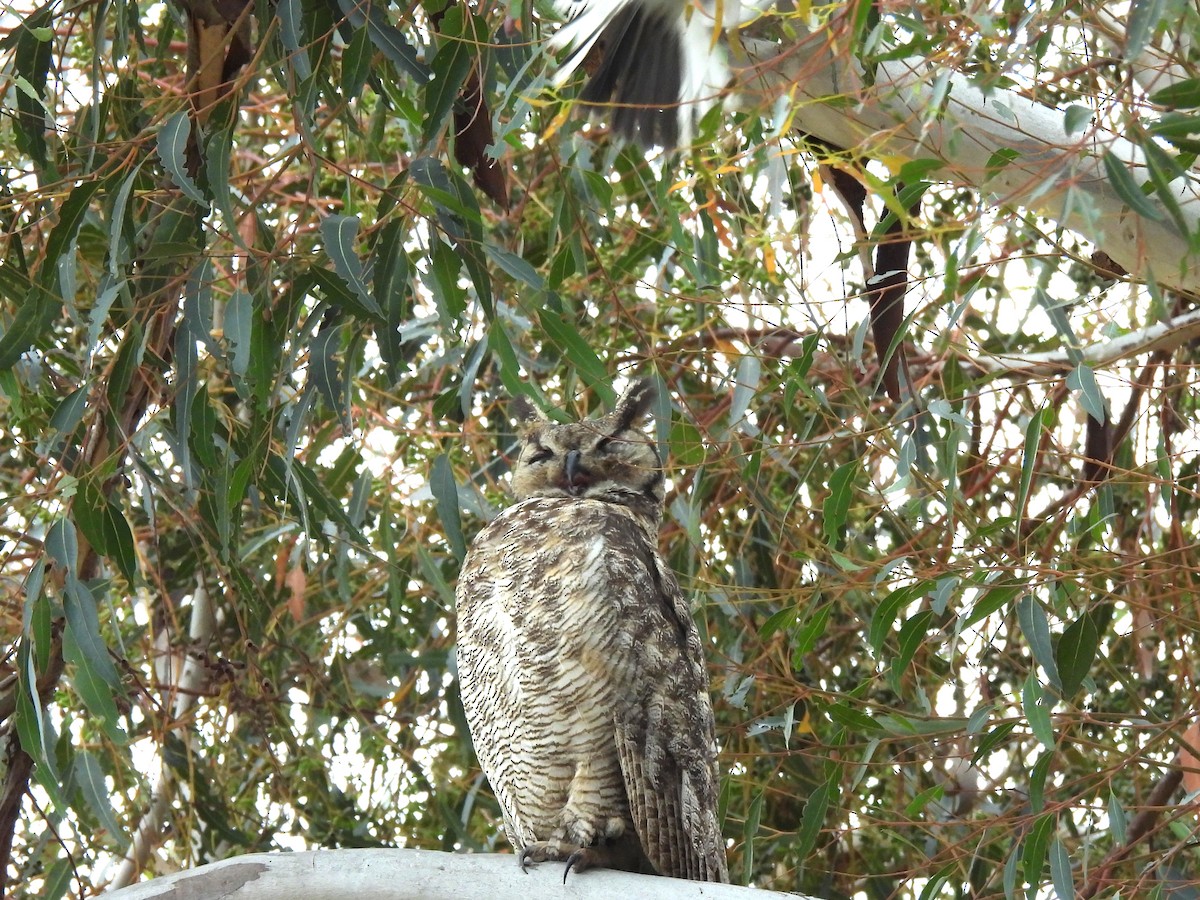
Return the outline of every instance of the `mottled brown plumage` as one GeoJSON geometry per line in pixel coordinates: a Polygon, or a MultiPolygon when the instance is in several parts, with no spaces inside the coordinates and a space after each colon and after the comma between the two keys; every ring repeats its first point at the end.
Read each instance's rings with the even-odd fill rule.
{"type": "Polygon", "coordinates": [[[662,466],[652,443],[637,428],[653,401],[652,383],[640,380],[629,389],[611,414],[593,421],[556,425],[522,399],[513,405],[521,427],[520,454],[511,478],[516,501],[479,534],[465,560],[458,586],[458,666],[462,697],[478,758],[503,811],[506,832],[522,863],[565,859],[568,871],[603,866],[708,881],[728,881],[725,853],[717,816],[718,782],[714,725],[701,642],[682,591],[656,550],[663,498],[662,466]]]}

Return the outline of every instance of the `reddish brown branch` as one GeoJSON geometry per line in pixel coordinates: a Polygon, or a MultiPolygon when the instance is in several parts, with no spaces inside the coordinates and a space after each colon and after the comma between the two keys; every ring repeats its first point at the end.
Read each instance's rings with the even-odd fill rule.
{"type": "Polygon", "coordinates": [[[1111,869],[1128,855],[1134,848],[1151,830],[1156,821],[1167,808],[1172,796],[1181,783],[1183,773],[1178,756],[1152,791],[1145,805],[1132,821],[1127,830],[1125,842],[1111,853],[1096,869],[1092,877],[1079,894],[1080,900],[1087,900],[1101,891],[1108,882],[1111,869]]]}

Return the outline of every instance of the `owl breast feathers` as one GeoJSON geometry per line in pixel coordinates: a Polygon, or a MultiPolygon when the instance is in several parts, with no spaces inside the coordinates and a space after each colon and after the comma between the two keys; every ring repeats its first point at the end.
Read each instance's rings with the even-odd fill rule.
{"type": "Polygon", "coordinates": [[[700,638],[676,579],[656,552],[663,497],[663,474],[656,450],[636,426],[647,416],[654,392],[649,381],[635,382],[610,415],[591,421],[557,425],[522,400],[514,408],[521,427],[520,454],[511,478],[518,503],[503,512],[477,536],[465,560],[457,590],[459,676],[462,699],[478,758],[503,811],[506,832],[522,863],[565,860],[569,871],[601,866],[708,881],[729,880],[717,812],[718,782],[714,723],[700,638]]]}

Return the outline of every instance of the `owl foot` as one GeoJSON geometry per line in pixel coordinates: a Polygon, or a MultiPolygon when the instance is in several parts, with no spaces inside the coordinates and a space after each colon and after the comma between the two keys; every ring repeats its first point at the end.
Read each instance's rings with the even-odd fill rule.
{"type": "Polygon", "coordinates": [[[519,866],[526,873],[528,864],[535,864],[548,861],[559,860],[577,848],[565,846],[560,841],[539,841],[523,847],[518,855],[519,866]]]}
{"type": "Polygon", "coordinates": [[[527,865],[549,861],[566,860],[566,867],[563,878],[565,884],[567,876],[572,870],[579,873],[591,868],[612,867],[612,855],[601,846],[581,847],[553,840],[533,843],[522,849],[519,855],[519,863],[523,871],[528,871],[527,865]]]}
{"type": "Polygon", "coordinates": [[[578,874],[590,868],[609,866],[608,855],[599,848],[591,847],[580,847],[568,856],[563,876],[563,881],[565,885],[568,874],[573,870],[578,874]]]}

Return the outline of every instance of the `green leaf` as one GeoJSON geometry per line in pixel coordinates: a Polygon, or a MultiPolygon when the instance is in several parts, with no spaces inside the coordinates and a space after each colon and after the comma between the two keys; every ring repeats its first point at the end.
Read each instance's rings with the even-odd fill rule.
{"type": "Polygon", "coordinates": [[[211,404],[206,385],[200,385],[191,404],[189,435],[181,436],[188,441],[196,458],[205,469],[212,469],[218,464],[217,423],[216,413],[211,404]]]}
{"type": "Polygon", "coordinates": [[[1040,603],[1032,597],[1027,595],[1018,604],[1018,620],[1023,634],[1028,642],[1034,659],[1045,671],[1051,683],[1056,687],[1061,687],[1060,678],[1054,656],[1054,651],[1049,624],[1046,614],[1040,603]]]}
{"type": "Polygon", "coordinates": [[[206,138],[204,152],[204,169],[208,188],[226,226],[223,233],[231,238],[240,248],[247,249],[238,224],[238,218],[233,208],[229,180],[234,133],[237,120],[235,116],[224,126],[214,130],[206,138]]]}
{"type": "Polygon", "coordinates": [[[486,254],[502,269],[520,282],[538,291],[544,289],[545,281],[528,262],[519,256],[504,249],[488,243],[484,248],[486,254]]]}
{"type": "Polygon", "coordinates": [[[861,465],[857,460],[841,465],[830,478],[829,486],[830,492],[823,502],[823,531],[826,544],[839,548],[843,542],[843,531],[854,493],[854,481],[861,465]]]}
{"type": "Polygon", "coordinates": [[[758,834],[764,798],[764,791],[758,790],[752,800],[743,827],[744,849],[743,853],[745,865],[744,866],[745,884],[749,885],[753,873],[754,849],[755,845],[754,840],[758,834]]]}
{"type": "Polygon", "coordinates": [[[439,225],[454,242],[456,254],[466,268],[485,314],[490,318],[493,312],[491,281],[482,249],[485,243],[481,212],[474,192],[459,174],[447,170],[439,160],[425,156],[414,159],[409,168],[410,175],[433,202],[439,225]]]}
{"type": "Polygon", "coordinates": [[[105,732],[115,743],[124,744],[126,739],[118,724],[118,715],[114,694],[120,687],[119,677],[100,633],[95,599],[85,585],[72,575],[67,577],[63,601],[66,623],[63,635],[63,659],[74,667],[71,681],[90,713],[99,720],[105,732]]]}
{"type": "Polygon", "coordinates": [[[804,805],[800,827],[797,834],[795,848],[797,858],[803,859],[810,853],[814,846],[830,804],[839,794],[838,783],[834,777],[830,777],[810,793],[804,805]]]}
{"type": "Polygon", "coordinates": [[[457,486],[447,456],[443,453],[435,457],[430,477],[430,488],[436,502],[439,519],[451,549],[460,564],[466,555],[466,545],[462,531],[457,486]]]}
{"type": "Polygon", "coordinates": [[[349,100],[358,99],[363,86],[371,73],[374,51],[367,29],[357,29],[343,53],[341,89],[343,97],[349,100]]]}
{"type": "Polygon", "coordinates": [[[1164,0],[1131,0],[1125,32],[1125,58],[1132,61],[1143,53],[1163,16],[1164,0]]]}
{"type": "Polygon", "coordinates": [[[45,137],[47,130],[47,113],[44,103],[47,80],[54,53],[53,42],[40,39],[39,35],[53,26],[52,3],[47,4],[29,14],[14,33],[17,40],[13,58],[17,75],[16,81],[27,86],[30,90],[17,90],[16,95],[17,114],[14,122],[17,147],[33,159],[39,169],[45,169],[48,165],[47,147],[45,137]]]}
{"type": "Polygon", "coordinates": [[[61,778],[52,749],[56,741],[51,723],[43,713],[40,699],[37,694],[37,675],[33,667],[32,655],[27,641],[22,641],[18,653],[18,678],[14,722],[21,746],[35,762],[34,774],[40,784],[44,787],[57,806],[63,807],[67,806],[61,791],[61,778]]]}
{"type": "Polygon", "coordinates": [[[1145,155],[1147,170],[1156,195],[1175,223],[1181,234],[1189,235],[1191,227],[1172,188],[1172,182],[1178,179],[1186,179],[1186,173],[1177,161],[1166,152],[1153,140],[1140,135],[1138,145],[1145,155]]]}
{"type": "Polygon", "coordinates": [[[919,814],[929,803],[942,798],[945,793],[945,787],[941,784],[935,784],[917,794],[905,807],[905,816],[911,818],[919,814]]]}
{"type": "Polygon", "coordinates": [[[834,722],[846,728],[852,733],[865,734],[876,734],[884,730],[871,716],[852,707],[845,701],[840,701],[826,708],[826,712],[834,722]]]}
{"type": "Polygon", "coordinates": [[[1019,520],[1025,509],[1038,456],[1042,433],[1046,426],[1046,421],[1050,413],[1044,405],[1032,416],[1025,430],[1022,458],[1021,479],[1015,511],[1019,520]]]}
{"type": "Polygon", "coordinates": [[[1036,821],[1025,840],[1021,856],[1021,869],[1023,877],[1030,886],[1035,888],[1040,887],[1045,862],[1047,847],[1055,825],[1054,813],[1047,813],[1036,821]]]}
{"type": "Polygon", "coordinates": [[[253,299],[246,291],[238,289],[234,291],[227,302],[224,319],[224,337],[230,349],[228,356],[232,373],[243,378],[249,370],[252,352],[254,319],[253,310],[253,299]]]}
{"type": "Polygon", "coordinates": [[[441,132],[466,79],[486,42],[486,37],[480,38],[475,32],[475,18],[463,7],[456,6],[447,10],[439,25],[440,37],[439,46],[430,64],[432,76],[425,86],[424,97],[425,118],[422,131],[424,141],[429,143],[441,132]]]}
{"type": "Polygon", "coordinates": [[[429,80],[431,71],[419,60],[417,52],[400,30],[390,23],[384,7],[376,4],[363,4],[354,0],[338,0],[338,4],[348,21],[356,28],[365,26],[372,41],[396,67],[423,83],[429,80]]]}
{"type": "Polygon", "coordinates": [[[989,731],[978,744],[971,758],[971,764],[975,765],[984,760],[1005,741],[1016,726],[1016,722],[1007,722],[999,725],[989,731]]]}
{"type": "Polygon", "coordinates": [[[103,187],[103,182],[97,179],[82,182],[74,187],[58,211],[58,220],[47,239],[44,260],[39,270],[38,282],[49,291],[57,285],[60,259],[67,253],[75,254],[74,248],[81,226],[88,215],[93,197],[103,187]]]}
{"type": "Polygon", "coordinates": [[[611,398],[612,392],[611,380],[604,365],[580,333],[576,325],[547,307],[543,307],[538,310],[538,319],[549,340],[559,348],[586,384],[606,398],[611,398]]]}
{"type": "Polygon", "coordinates": [[[1099,636],[1097,628],[1089,612],[1085,611],[1065,630],[1058,643],[1056,651],[1056,661],[1062,685],[1062,696],[1069,699],[1077,692],[1088,673],[1095,658],[1099,643],[1099,636]]]}
{"type": "Polygon", "coordinates": [[[961,628],[964,629],[980,621],[1000,609],[1008,605],[1026,590],[1026,583],[1011,585],[993,585],[985,591],[981,590],[980,595],[973,606],[970,613],[963,622],[961,628]]]}
{"type": "Polygon", "coordinates": [[[1154,221],[1162,221],[1164,217],[1162,210],[1148,198],[1134,180],[1125,164],[1116,157],[1110,150],[1103,155],[1103,162],[1109,181],[1117,195],[1131,210],[1144,218],[1154,221]]]}
{"type": "Polygon", "coordinates": [[[1067,107],[1064,113],[1064,130],[1068,136],[1073,135],[1087,126],[1092,120],[1095,112],[1090,108],[1082,105],[1072,104],[1067,107]]]}
{"type": "Polygon", "coordinates": [[[301,0],[277,0],[276,15],[279,26],[279,36],[284,48],[287,52],[287,59],[298,81],[305,81],[312,76],[312,67],[302,29],[302,24],[304,13],[301,0]]]}
{"type": "Polygon", "coordinates": [[[336,324],[320,330],[310,342],[308,383],[315,388],[330,410],[338,416],[347,432],[352,430],[350,415],[350,397],[342,392],[337,355],[341,348],[343,328],[336,324]]]}
{"type": "Polygon", "coordinates": [[[1128,816],[1119,799],[1113,791],[1110,783],[1107,807],[1109,826],[1115,845],[1121,845],[1127,842],[1128,816]]]}
{"type": "Polygon", "coordinates": [[[1150,102],[1172,109],[1191,108],[1200,107],[1200,78],[1194,77],[1176,82],[1154,92],[1149,96],[1150,102]]]}
{"type": "Polygon", "coordinates": [[[435,238],[431,247],[430,260],[430,270],[434,280],[433,295],[441,324],[447,327],[453,326],[465,312],[467,305],[467,293],[458,282],[462,259],[446,242],[435,238]]]}
{"type": "Polygon", "coordinates": [[[878,605],[871,619],[868,634],[868,642],[878,657],[885,641],[891,632],[892,626],[901,609],[923,597],[929,586],[928,582],[922,581],[895,589],[888,594],[878,605]]]}
{"type": "Polygon", "coordinates": [[[120,679],[101,634],[96,602],[90,590],[75,577],[69,575],[66,580],[63,601],[66,624],[64,636],[71,635],[82,653],[87,664],[109,687],[115,689],[120,686],[120,679]]]}
{"type": "Polygon", "coordinates": [[[820,638],[824,635],[832,610],[832,604],[826,604],[816,609],[810,616],[809,615],[795,631],[792,643],[793,660],[810,652],[820,638]]]}
{"type": "Polygon", "coordinates": [[[207,206],[207,200],[188,172],[187,157],[187,149],[191,131],[191,120],[187,110],[181,109],[169,118],[161,127],[157,136],[157,150],[161,161],[174,182],[183,192],[185,196],[202,206],[207,206]]]}
{"type": "Polygon", "coordinates": [[[72,773],[74,781],[79,787],[86,805],[96,817],[99,823],[111,836],[114,844],[123,852],[128,848],[129,840],[114,813],[110,799],[110,793],[104,773],[97,759],[90,751],[83,749],[75,753],[72,765],[72,773]]]}
{"type": "Polygon", "coordinates": [[[1054,733],[1050,713],[1050,702],[1032,670],[1026,679],[1022,692],[1023,708],[1033,734],[1047,749],[1053,751],[1055,747],[1054,733]]]}
{"type": "Polygon", "coordinates": [[[368,310],[377,318],[382,318],[382,312],[364,281],[362,263],[354,249],[360,225],[358,218],[353,216],[332,215],[325,218],[320,225],[320,230],[325,246],[326,255],[330,258],[336,272],[348,285],[357,297],[362,307],[368,310]]]}
{"type": "Polygon", "coordinates": [[[10,369],[20,357],[44,336],[57,318],[61,308],[60,303],[39,287],[33,287],[18,310],[9,327],[0,338],[0,371],[10,369]]]}
{"type": "Polygon", "coordinates": [[[941,888],[957,875],[958,867],[955,863],[951,863],[944,867],[926,882],[918,900],[934,900],[942,895],[941,888]]]}
{"type": "Polygon", "coordinates": [[[55,562],[69,573],[74,573],[78,565],[78,542],[75,528],[69,520],[61,518],[52,524],[47,534],[45,545],[47,551],[55,562]]]}
{"type": "Polygon", "coordinates": [[[1052,752],[1042,752],[1028,775],[1028,792],[1030,809],[1035,814],[1039,814],[1043,811],[1045,803],[1045,785],[1054,756],[1052,752]]]}
{"type": "Polygon", "coordinates": [[[58,219],[46,241],[44,257],[35,285],[30,288],[8,328],[0,338],[0,371],[8,369],[28,350],[43,338],[59,315],[62,301],[74,302],[74,298],[63,297],[59,277],[59,263],[68,252],[73,259],[79,230],[89,211],[92,199],[103,183],[98,179],[82,182],[73,188],[58,210],[58,219]]]}
{"type": "Polygon", "coordinates": [[[1107,417],[1107,405],[1097,383],[1094,372],[1089,366],[1080,364],[1067,376],[1067,387],[1078,395],[1082,406],[1091,418],[1098,423],[1103,423],[1107,417]]]}
{"type": "Polygon", "coordinates": [[[49,423],[50,430],[61,437],[73,433],[82,420],[84,414],[88,408],[88,399],[90,392],[90,386],[85,384],[68,394],[58,405],[49,423]]]}
{"type": "Polygon", "coordinates": [[[920,612],[906,621],[901,628],[899,636],[899,651],[892,667],[897,671],[904,671],[908,666],[917,650],[923,642],[934,615],[933,611],[928,609],[920,612]]]}
{"type": "Polygon", "coordinates": [[[1179,148],[1193,154],[1200,153],[1200,142],[1193,139],[1194,135],[1200,134],[1200,117],[1193,113],[1165,113],[1159,120],[1150,123],[1147,130],[1149,135],[1167,140],[1179,148]]]}
{"type": "Polygon", "coordinates": [[[787,606],[770,616],[759,629],[759,636],[764,639],[768,638],[779,631],[787,629],[794,625],[800,612],[797,606],[787,606]]]}

